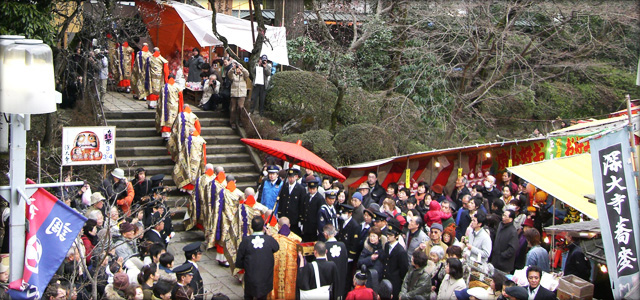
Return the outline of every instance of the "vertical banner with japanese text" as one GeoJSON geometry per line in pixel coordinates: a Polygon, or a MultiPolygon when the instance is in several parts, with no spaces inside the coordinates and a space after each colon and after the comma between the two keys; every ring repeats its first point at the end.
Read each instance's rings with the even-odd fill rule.
{"type": "MultiPolygon", "coordinates": [[[[23,278],[10,283],[9,293],[12,299],[40,299],[51,279],[67,255],[68,251],[84,225],[86,218],[65,204],[43,188],[38,188],[30,198],[30,202],[26,207],[26,219],[28,223],[26,239],[23,278]]],[[[33,181],[28,180],[27,184],[33,184],[33,181]]]]}
{"type": "Polygon", "coordinates": [[[640,295],[626,295],[631,291],[639,291],[632,288],[640,282],[640,267],[638,257],[638,250],[640,249],[639,226],[640,218],[634,178],[630,155],[629,136],[627,130],[620,130],[590,141],[597,207],[599,214],[599,220],[613,295],[617,299],[638,299],[640,295]]]}

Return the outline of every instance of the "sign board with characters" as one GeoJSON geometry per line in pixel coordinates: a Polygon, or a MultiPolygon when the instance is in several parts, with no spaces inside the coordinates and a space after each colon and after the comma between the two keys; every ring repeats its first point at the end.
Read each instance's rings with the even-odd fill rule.
{"type": "Polygon", "coordinates": [[[104,127],[64,127],[62,137],[62,166],[85,165],[110,164],[115,164],[115,126],[106,126],[104,127]]]}

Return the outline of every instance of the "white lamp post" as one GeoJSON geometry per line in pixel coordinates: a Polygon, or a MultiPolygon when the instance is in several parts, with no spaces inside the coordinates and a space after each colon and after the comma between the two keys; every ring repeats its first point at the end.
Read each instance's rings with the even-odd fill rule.
{"type": "Polygon", "coordinates": [[[30,127],[30,115],[55,112],[57,99],[61,96],[55,89],[52,51],[49,46],[45,44],[40,40],[20,39],[2,39],[3,46],[0,50],[0,113],[10,114],[10,182],[9,193],[7,198],[10,202],[10,256],[10,281],[21,279],[23,275],[25,240],[25,202],[20,198],[25,196],[26,140],[26,133],[30,127]]]}

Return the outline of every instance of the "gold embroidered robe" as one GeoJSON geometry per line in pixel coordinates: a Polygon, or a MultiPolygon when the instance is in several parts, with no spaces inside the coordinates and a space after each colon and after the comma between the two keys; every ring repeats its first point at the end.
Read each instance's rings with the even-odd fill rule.
{"type": "Polygon", "coordinates": [[[192,229],[199,223],[204,226],[205,222],[204,220],[210,215],[208,202],[210,204],[211,196],[211,186],[216,176],[210,176],[204,173],[196,182],[194,193],[190,196],[190,200],[187,207],[187,211],[189,218],[185,220],[185,230],[187,231],[192,229]]]}
{"type": "Polygon", "coordinates": [[[131,85],[136,87],[136,94],[140,100],[141,99],[149,95],[151,90],[151,81],[150,74],[149,58],[153,55],[148,51],[141,50],[136,53],[134,63],[134,67],[133,69],[134,79],[131,85]]]}
{"type": "MultiPolygon", "coordinates": [[[[162,127],[172,127],[180,110],[180,94],[181,92],[177,84],[172,84],[168,83],[164,85],[164,86],[160,95],[160,101],[158,101],[158,105],[156,107],[156,116],[155,120],[156,126],[156,130],[161,133],[162,127]]],[[[188,130],[185,134],[189,134],[188,130]]]]}
{"type": "Polygon", "coordinates": [[[278,243],[281,248],[274,255],[274,266],[273,289],[268,296],[268,299],[276,300],[285,299],[296,299],[296,284],[298,267],[297,256],[297,246],[300,240],[297,241],[281,234],[276,234],[272,236],[278,243]]]}
{"type": "Polygon", "coordinates": [[[172,158],[175,162],[178,155],[178,151],[182,148],[183,141],[189,136],[190,130],[192,128],[197,128],[195,124],[198,122],[198,117],[194,113],[190,112],[183,112],[178,113],[172,125],[170,138],[167,144],[168,151],[172,158]]]}
{"type": "Polygon", "coordinates": [[[189,184],[195,184],[195,182],[201,174],[204,169],[206,162],[205,152],[206,142],[200,135],[190,135],[182,146],[181,150],[178,154],[178,160],[177,160],[173,170],[173,178],[174,182],[178,188],[182,188],[189,184]]]}
{"type": "Polygon", "coordinates": [[[223,214],[224,210],[224,201],[225,203],[224,193],[227,183],[225,178],[225,174],[222,172],[218,174],[217,179],[213,181],[210,192],[211,196],[211,201],[207,203],[209,207],[208,210],[212,213],[204,219],[205,239],[206,249],[214,248],[217,241],[221,241],[224,234],[222,229],[224,220],[223,214]]]}
{"type": "Polygon", "coordinates": [[[114,61],[119,72],[117,72],[119,81],[126,80],[132,80],[132,67],[131,62],[134,51],[132,47],[126,46],[121,45],[116,48],[116,58],[114,61]]]}
{"type": "Polygon", "coordinates": [[[224,254],[230,266],[232,273],[235,268],[235,260],[238,246],[237,237],[241,234],[238,232],[240,219],[238,219],[239,201],[244,198],[244,193],[235,187],[235,183],[231,182],[233,185],[233,190],[230,190],[230,184],[228,183],[227,187],[224,191],[224,200],[222,231],[223,232],[221,244],[224,250],[224,254]]]}
{"type": "Polygon", "coordinates": [[[150,93],[151,94],[159,95],[162,91],[166,80],[168,75],[168,62],[165,58],[160,55],[156,56],[152,54],[149,59],[150,67],[151,88],[150,93]]]}

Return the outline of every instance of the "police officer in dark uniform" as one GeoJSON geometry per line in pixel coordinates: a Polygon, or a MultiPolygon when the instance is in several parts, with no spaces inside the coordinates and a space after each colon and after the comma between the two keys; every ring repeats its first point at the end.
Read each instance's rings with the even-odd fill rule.
{"type": "Polygon", "coordinates": [[[389,226],[387,226],[387,219],[388,215],[385,214],[378,211],[375,211],[376,216],[375,217],[375,226],[380,228],[382,232],[382,234],[386,236],[387,235],[389,226]]]}
{"type": "Polygon", "coordinates": [[[380,255],[384,266],[382,279],[387,279],[392,283],[393,289],[393,299],[398,299],[398,298],[404,278],[408,270],[408,257],[404,248],[399,242],[399,238],[402,232],[398,220],[392,219],[389,224],[388,229],[386,234],[388,241],[384,247],[384,251],[380,255]]]}
{"type": "Polygon", "coordinates": [[[318,240],[318,212],[325,201],[323,197],[317,192],[319,183],[314,180],[307,183],[309,192],[304,196],[301,207],[302,213],[300,221],[303,224],[302,237],[303,242],[312,242],[318,240]]]}
{"type": "Polygon", "coordinates": [[[338,218],[337,213],[334,206],[337,196],[337,190],[330,190],[325,193],[325,203],[321,206],[317,216],[318,222],[317,233],[318,231],[318,240],[322,241],[326,241],[323,233],[323,229],[325,225],[330,224],[334,226],[334,228],[338,229],[338,218]]]}
{"type": "Polygon", "coordinates": [[[178,294],[182,295],[186,295],[193,294],[193,291],[189,284],[193,281],[193,267],[186,264],[176,267],[172,270],[176,275],[177,282],[174,286],[171,292],[171,299],[175,299],[178,294]]]}
{"type": "Polygon", "coordinates": [[[201,246],[202,242],[195,242],[182,247],[185,254],[186,261],[183,265],[191,266],[191,273],[193,274],[193,278],[189,285],[193,290],[196,296],[195,297],[196,300],[204,300],[204,293],[203,281],[199,271],[197,263],[201,260],[202,254],[201,246]]]}
{"type": "Polygon", "coordinates": [[[354,207],[350,205],[346,204],[341,204],[340,217],[344,220],[343,225],[339,232],[337,236],[337,240],[342,242],[346,245],[348,252],[349,262],[356,261],[359,256],[358,249],[359,236],[360,228],[359,224],[352,218],[354,207]]]}
{"type": "Polygon", "coordinates": [[[306,192],[305,188],[301,184],[297,183],[300,171],[296,169],[287,169],[287,182],[282,187],[278,196],[277,213],[278,217],[285,217],[289,218],[291,226],[291,230],[295,233],[300,236],[302,235],[302,231],[300,227],[300,220],[302,213],[302,208],[301,203],[306,192]]]}

